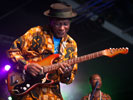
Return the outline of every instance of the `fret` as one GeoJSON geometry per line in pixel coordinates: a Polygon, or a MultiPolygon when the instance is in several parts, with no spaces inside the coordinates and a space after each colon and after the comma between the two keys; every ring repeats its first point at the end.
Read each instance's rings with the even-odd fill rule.
{"type": "Polygon", "coordinates": [[[47,69],[49,73],[51,66],[48,66],[47,69]]]}
{"type": "Polygon", "coordinates": [[[75,63],[79,63],[80,61],[80,57],[76,58],[78,59],[73,59],[75,63]]]}
{"type": "Polygon", "coordinates": [[[54,65],[53,63],[50,67],[50,71],[53,71],[54,67],[54,65]]]}
{"type": "Polygon", "coordinates": [[[77,59],[77,61],[76,60],[75,58],[75,62],[77,62],[81,61],[80,60],[79,56],[77,59]]]}
{"type": "Polygon", "coordinates": [[[81,56],[79,62],[82,62],[84,60],[84,56],[81,56]]]}
{"type": "Polygon", "coordinates": [[[58,63],[54,65],[54,70],[58,69],[59,64],[58,63]]]}
{"type": "Polygon", "coordinates": [[[94,57],[94,53],[90,54],[92,55],[92,60],[94,57]]]}
{"type": "Polygon", "coordinates": [[[83,61],[84,56],[82,56],[81,55],[80,60],[79,62],[83,61]]]}
{"type": "Polygon", "coordinates": [[[85,60],[87,60],[87,56],[85,55],[84,59],[85,57],[85,60]]]}
{"type": "Polygon", "coordinates": [[[93,55],[93,60],[95,57],[95,53],[91,54],[93,55]]]}
{"type": "Polygon", "coordinates": [[[55,65],[55,69],[58,69],[59,68],[59,64],[61,63],[56,63],[55,65]]]}
{"type": "Polygon", "coordinates": [[[77,63],[78,62],[79,58],[75,59],[74,57],[72,60],[72,64],[77,63]]]}
{"type": "Polygon", "coordinates": [[[96,52],[96,56],[99,56],[99,54],[100,53],[96,52]]]}
{"type": "Polygon", "coordinates": [[[97,52],[95,53],[94,54],[94,58],[98,57],[97,56],[97,52]]]}

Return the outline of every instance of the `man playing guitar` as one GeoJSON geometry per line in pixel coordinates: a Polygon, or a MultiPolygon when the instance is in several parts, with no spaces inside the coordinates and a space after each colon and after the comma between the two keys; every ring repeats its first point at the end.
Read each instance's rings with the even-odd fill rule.
{"type": "Polygon", "coordinates": [[[49,17],[50,21],[49,25],[44,26],[40,26],[34,27],[29,30],[23,35],[19,38],[14,41],[12,46],[11,47],[8,51],[8,55],[14,65],[14,68],[12,73],[7,76],[9,76],[8,81],[9,90],[13,98],[13,99],[20,100],[63,100],[63,99],[60,92],[60,87],[59,83],[61,82],[67,84],[71,84],[74,79],[77,69],[77,64],[70,65],[69,63],[64,63],[66,62],[56,64],[56,66],[51,65],[56,62],[60,62],[73,58],[77,57],[77,45],[75,41],[67,34],[69,30],[70,26],[70,19],[76,16],[77,15],[76,13],[72,11],[72,6],[61,3],[55,3],[50,6],[50,9],[44,12],[44,15],[49,17]],[[34,84],[32,83],[36,83],[39,79],[42,80],[41,84],[34,84]],[[13,71],[15,70],[21,71],[19,73],[13,71]],[[22,74],[18,74],[22,72],[22,74]],[[18,84],[23,83],[20,85],[18,84]]]}

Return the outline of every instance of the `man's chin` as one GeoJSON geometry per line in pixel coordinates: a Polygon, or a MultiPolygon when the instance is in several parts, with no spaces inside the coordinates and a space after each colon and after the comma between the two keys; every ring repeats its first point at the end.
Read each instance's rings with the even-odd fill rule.
{"type": "Polygon", "coordinates": [[[64,34],[60,35],[57,35],[57,38],[61,38],[65,36],[64,34]]]}
{"type": "Polygon", "coordinates": [[[56,36],[56,38],[62,38],[62,36],[56,36]]]}

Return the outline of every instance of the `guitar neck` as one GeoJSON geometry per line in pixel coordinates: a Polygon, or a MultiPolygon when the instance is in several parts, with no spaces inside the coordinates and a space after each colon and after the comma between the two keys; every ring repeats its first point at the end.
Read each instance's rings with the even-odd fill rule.
{"type": "Polygon", "coordinates": [[[103,56],[103,52],[102,54],[103,51],[104,50],[100,51],[89,54],[78,57],[74,58],[61,62],[55,64],[49,65],[51,66],[44,67],[44,72],[48,72],[56,70],[59,68],[59,64],[61,63],[65,63],[64,62],[69,64],[72,65],[74,64],[83,62],[89,60],[102,56],[103,56]]]}
{"type": "Polygon", "coordinates": [[[66,61],[63,61],[71,65],[78,63],[79,63],[89,60],[102,56],[102,51],[97,51],[99,52],[95,52],[90,54],[85,55],[75,58],[70,59],[66,61]]]}

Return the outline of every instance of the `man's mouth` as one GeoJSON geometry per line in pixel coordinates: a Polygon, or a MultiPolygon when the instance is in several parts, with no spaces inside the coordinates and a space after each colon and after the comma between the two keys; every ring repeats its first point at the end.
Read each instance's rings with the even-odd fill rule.
{"type": "Polygon", "coordinates": [[[64,32],[59,32],[59,35],[64,35],[66,33],[64,32]]]}

